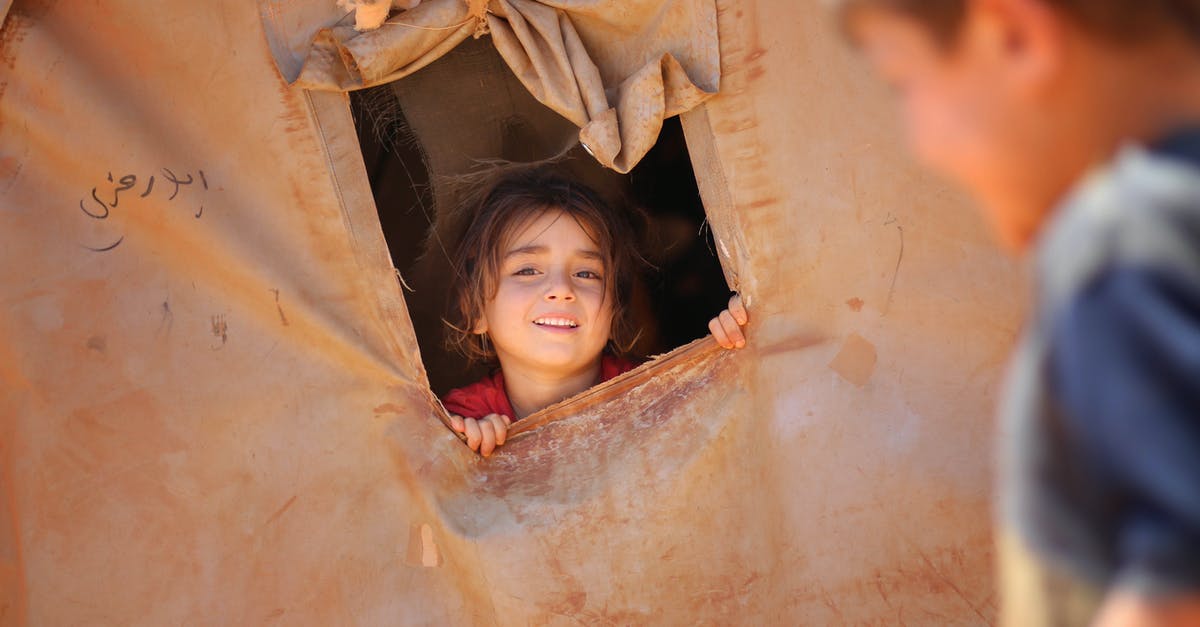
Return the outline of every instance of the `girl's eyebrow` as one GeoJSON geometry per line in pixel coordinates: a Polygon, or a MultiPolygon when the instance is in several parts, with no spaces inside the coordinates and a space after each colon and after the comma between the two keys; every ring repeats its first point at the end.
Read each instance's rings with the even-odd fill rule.
{"type": "MultiPolygon", "coordinates": [[[[543,254],[549,251],[548,246],[540,245],[530,245],[511,250],[506,253],[504,257],[506,259],[514,256],[523,255],[532,255],[543,254]]],[[[602,261],[604,257],[599,251],[592,249],[578,249],[575,253],[579,256],[602,261]]]]}
{"type": "Polygon", "coordinates": [[[548,251],[548,247],[541,245],[530,245],[508,251],[504,256],[506,259],[513,256],[522,255],[532,255],[544,253],[548,251]]]}

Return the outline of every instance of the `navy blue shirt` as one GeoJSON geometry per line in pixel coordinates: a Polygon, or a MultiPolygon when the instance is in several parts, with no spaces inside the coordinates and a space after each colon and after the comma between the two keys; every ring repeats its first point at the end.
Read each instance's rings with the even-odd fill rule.
{"type": "Polygon", "coordinates": [[[1091,617],[1078,611],[1078,598],[1095,604],[1111,586],[1150,596],[1200,593],[1200,129],[1180,132],[1149,148],[1132,147],[1080,185],[1056,215],[1038,243],[1038,290],[1036,312],[1016,357],[1002,416],[1004,424],[1001,484],[1003,524],[1015,533],[1042,572],[1004,580],[1026,587],[1021,598],[1046,607],[1034,612],[1047,624],[1085,624],[1091,617]]]}
{"type": "Polygon", "coordinates": [[[1123,575],[1155,579],[1144,583],[1153,586],[1200,590],[1200,287],[1162,268],[1117,267],[1104,272],[1057,316],[1051,336],[1051,385],[1061,405],[1065,431],[1076,435],[1077,451],[1095,483],[1102,487],[1107,508],[1110,558],[1123,575]]]}

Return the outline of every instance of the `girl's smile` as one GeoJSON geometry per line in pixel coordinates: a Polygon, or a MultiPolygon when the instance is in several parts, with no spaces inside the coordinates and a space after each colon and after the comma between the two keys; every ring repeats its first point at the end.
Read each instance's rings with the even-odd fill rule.
{"type": "Polygon", "coordinates": [[[534,319],[533,324],[551,331],[572,331],[579,328],[578,322],[571,316],[564,314],[551,314],[534,319]]]}

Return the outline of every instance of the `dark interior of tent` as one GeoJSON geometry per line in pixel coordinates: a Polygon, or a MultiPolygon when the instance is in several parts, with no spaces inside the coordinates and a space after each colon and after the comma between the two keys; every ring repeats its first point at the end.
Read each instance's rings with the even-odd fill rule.
{"type": "Polygon", "coordinates": [[[666,120],[656,145],[627,176],[603,168],[579,145],[577,127],[532,98],[488,42],[469,40],[435,62],[400,81],[351,93],[351,104],[365,164],[381,224],[394,264],[400,275],[431,387],[437,395],[480,378],[488,366],[470,363],[445,347],[445,315],[451,274],[449,257],[459,225],[453,217],[466,198],[501,163],[543,163],[591,186],[612,204],[643,214],[647,228],[638,250],[648,263],[635,287],[630,310],[641,332],[631,351],[636,358],[661,354],[707,334],[707,321],[724,307],[730,294],[707,224],[681,124],[676,117],[666,120]]]}

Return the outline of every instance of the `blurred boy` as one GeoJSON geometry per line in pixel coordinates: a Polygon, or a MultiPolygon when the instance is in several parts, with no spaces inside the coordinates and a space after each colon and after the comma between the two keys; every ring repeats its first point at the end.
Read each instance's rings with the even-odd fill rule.
{"type": "Polygon", "coordinates": [[[1003,617],[1011,625],[1200,625],[1200,0],[837,0],[848,33],[897,94],[914,150],[928,165],[966,185],[978,197],[1000,238],[1017,250],[1033,247],[1037,272],[1036,304],[1014,362],[1002,414],[1001,533],[1003,617]]]}

